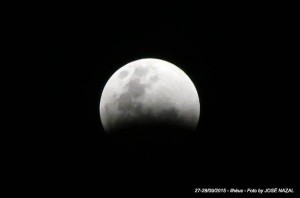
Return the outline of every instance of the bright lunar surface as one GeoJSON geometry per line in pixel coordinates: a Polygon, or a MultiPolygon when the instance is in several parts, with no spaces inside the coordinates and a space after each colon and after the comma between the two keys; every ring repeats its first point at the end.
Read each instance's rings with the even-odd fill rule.
{"type": "Polygon", "coordinates": [[[100,103],[100,115],[102,124],[106,132],[114,132],[134,128],[147,129],[155,126],[156,129],[162,129],[165,127],[171,127],[175,129],[194,130],[197,126],[200,114],[200,106],[199,99],[196,88],[188,76],[180,69],[176,66],[166,61],[151,58],[147,58],[131,62],[122,67],[113,74],[106,84],[102,93],[100,103]]]}

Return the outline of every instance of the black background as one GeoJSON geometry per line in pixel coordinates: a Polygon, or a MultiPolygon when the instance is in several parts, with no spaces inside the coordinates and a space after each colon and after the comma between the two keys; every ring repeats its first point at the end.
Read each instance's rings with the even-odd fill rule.
{"type": "Polygon", "coordinates": [[[87,194],[111,197],[115,195],[161,195],[182,194],[186,197],[199,196],[193,193],[195,188],[209,187],[214,188],[237,188],[294,187],[296,146],[295,141],[295,131],[290,124],[293,120],[290,107],[292,72],[287,67],[290,55],[288,51],[290,27],[288,15],[277,7],[261,5],[213,5],[178,3],[165,4],[152,2],[137,3],[133,4],[114,2],[110,4],[93,4],[43,5],[32,16],[34,23],[27,27],[35,41],[33,57],[36,64],[32,73],[35,97],[33,103],[38,107],[32,122],[36,131],[30,133],[28,146],[30,149],[26,155],[27,172],[33,182],[31,187],[33,192],[38,188],[42,194],[57,193],[68,195],[87,194]],[[133,60],[149,57],[163,59],[180,67],[193,81],[199,94],[201,109],[200,120],[196,133],[187,136],[179,145],[164,145],[158,148],[150,146],[117,144],[110,135],[105,133],[100,122],[99,105],[101,94],[105,84],[112,74],[120,67],[133,60]]]}

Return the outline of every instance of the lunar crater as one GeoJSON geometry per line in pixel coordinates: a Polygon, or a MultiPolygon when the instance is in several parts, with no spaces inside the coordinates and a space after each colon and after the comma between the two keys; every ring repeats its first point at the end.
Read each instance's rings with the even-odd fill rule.
{"type": "Polygon", "coordinates": [[[133,74],[136,76],[141,77],[146,76],[149,71],[149,69],[145,67],[136,67],[133,74]]]}
{"type": "Polygon", "coordinates": [[[150,81],[153,83],[157,83],[159,79],[158,75],[155,75],[150,77],[150,81]]]}
{"type": "Polygon", "coordinates": [[[128,76],[129,72],[126,70],[124,70],[119,73],[119,78],[122,79],[126,78],[128,76]]]}

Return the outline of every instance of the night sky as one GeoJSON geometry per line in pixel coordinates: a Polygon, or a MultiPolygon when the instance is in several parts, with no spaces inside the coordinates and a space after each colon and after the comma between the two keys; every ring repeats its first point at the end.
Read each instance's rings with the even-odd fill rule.
{"type": "Polygon", "coordinates": [[[290,126],[291,119],[288,110],[289,88],[285,85],[289,74],[285,67],[287,55],[284,49],[285,41],[280,36],[285,24],[278,13],[267,12],[265,7],[256,7],[255,11],[243,4],[238,10],[229,5],[208,6],[203,4],[169,4],[141,3],[137,5],[122,4],[110,5],[53,5],[42,9],[34,26],[37,43],[36,52],[38,66],[35,71],[38,111],[36,124],[39,131],[31,136],[31,148],[28,162],[34,166],[29,166],[36,185],[45,193],[53,193],[61,191],[65,194],[89,193],[99,195],[128,195],[132,193],[143,196],[156,193],[177,194],[181,193],[187,197],[193,197],[195,187],[227,188],[234,187],[295,187],[292,179],[295,177],[295,132],[290,126]],[[201,109],[199,125],[195,133],[157,147],[150,144],[120,144],[115,139],[104,132],[100,121],[99,108],[100,97],[105,84],[112,74],[119,68],[127,63],[142,58],[159,58],[170,62],[178,66],[191,78],[199,94],[201,109]]]}

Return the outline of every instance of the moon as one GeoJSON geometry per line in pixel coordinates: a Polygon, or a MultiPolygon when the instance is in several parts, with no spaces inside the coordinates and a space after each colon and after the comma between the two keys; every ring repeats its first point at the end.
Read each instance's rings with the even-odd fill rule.
{"type": "Polygon", "coordinates": [[[109,133],[132,129],[137,129],[142,130],[151,128],[160,129],[171,128],[192,131],[197,127],[200,115],[200,104],[197,91],[191,79],[179,68],[173,64],[163,60],[151,58],[144,58],[128,63],[116,71],[107,82],[103,90],[100,101],[100,114],[101,122],[105,131],[109,133]]]}

